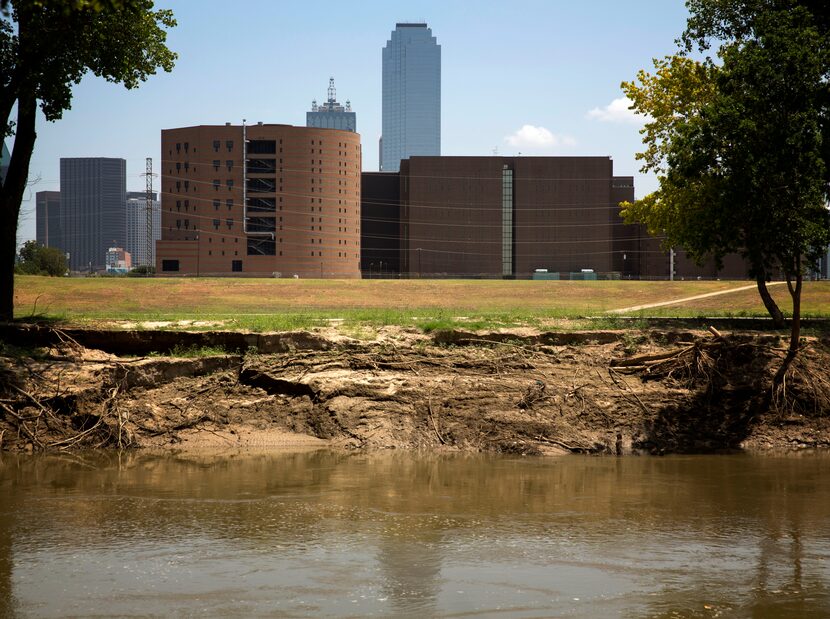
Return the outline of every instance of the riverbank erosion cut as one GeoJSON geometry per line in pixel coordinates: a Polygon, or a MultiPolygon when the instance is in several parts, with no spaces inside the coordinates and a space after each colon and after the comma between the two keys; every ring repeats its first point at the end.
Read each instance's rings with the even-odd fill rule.
{"type": "Polygon", "coordinates": [[[247,345],[220,355],[209,334],[190,336],[175,332],[114,332],[112,337],[17,325],[17,338],[8,331],[0,356],[0,448],[16,452],[84,448],[157,448],[307,445],[373,449],[430,449],[523,454],[703,452],[726,449],[830,448],[830,340],[810,338],[780,389],[770,390],[771,380],[785,352],[778,337],[745,333],[649,330],[538,333],[527,330],[488,332],[381,330],[371,342],[332,334],[299,332],[260,336],[233,336],[247,345]],[[134,357],[141,341],[154,342],[163,353],[134,357]],[[167,344],[191,337],[205,345],[186,349],[167,344]],[[117,341],[129,341],[127,350],[118,351],[117,341]],[[261,352],[256,341],[271,342],[261,352]],[[90,343],[110,341],[100,349],[90,343]]]}

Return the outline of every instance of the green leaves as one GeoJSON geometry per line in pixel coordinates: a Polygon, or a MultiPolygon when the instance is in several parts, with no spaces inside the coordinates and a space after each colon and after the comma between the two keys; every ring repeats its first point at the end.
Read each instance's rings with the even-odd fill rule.
{"type": "Polygon", "coordinates": [[[63,252],[56,248],[41,246],[35,240],[30,240],[23,244],[20,250],[19,255],[20,260],[17,267],[17,271],[22,274],[39,275],[62,276],[66,274],[68,269],[66,258],[63,252]]]}
{"type": "Polygon", "coordinates": [[[159,69],[171,71],[177,55],[166,47],[166,29],[177,25],[170,10],[153,10],[152,0],[95,1],[89,0],[39,1],[11,0],[11,15],[3,16],[3,27],[0,31],[0,67],[9,84],[10,91],[17,96],[34,93],[47,120],[58,120],[71,103],[71,89],[88,71],[111,82],[122,83],[128,88],[134,88],[159,69]],[[11,27],[12,21],[17,23],[17,35],[11,27]]]}
{"type": "Polygon", "coordinates": [[[754,1],[696,0],[688,4],[693,12],[684,40],[700,40],[704,36],[734,35],[734,39],[721,41],[718,63],[710,59],[695,61],[681,54],[654,61],[655,73],[640,72],[636,81],[622,84],[637,111],[653,118],[643,129],[645,150],[637,156],[644,162],[643,171],[657,172],[660,190],[634,204],[624,205],[625,221],[645,223],[651,233],[665,232],[669,245],[681,245],[700,261],[710,256],[720,261],[725,255],[739,250],[749,259],[753,274],[767,272],[772,265],[780,266],[786,275],[793,275],[830,243],[830,228],[825,201],[827,166],[822,128],[827,126],[826,79],[830,65],[827,34],[819,32],[812,12],[789,1],[754,1]]]}

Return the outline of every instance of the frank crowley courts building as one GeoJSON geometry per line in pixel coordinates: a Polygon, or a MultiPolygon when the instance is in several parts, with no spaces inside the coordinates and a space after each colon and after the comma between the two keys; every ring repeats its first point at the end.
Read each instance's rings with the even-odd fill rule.
{"type": "Polygon", "coordinates": [[[359,278],[360,272],[361,147],[359,134],[343,130],[310,128],[276,124],[233,125],[229,123],[162,130],[161,239],[157,243],[156,269],[161,275],[222,275],[270,277],[359,278]]]}

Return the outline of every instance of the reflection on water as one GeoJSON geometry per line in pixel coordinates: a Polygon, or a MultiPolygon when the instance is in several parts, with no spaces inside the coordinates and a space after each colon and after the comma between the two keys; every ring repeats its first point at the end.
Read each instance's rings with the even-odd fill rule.
{"type": "Polygon", "coordinates": [[[463,455],[371,454],[316,451],[223,454],[90,454],[34,457],[0,454],[0,615],[45,617],[99,615],[320,616],[427,616],[710,617],[830,617],[830,458],[820,453],[775,457],[734,456],[524,459],[463,455]]]}

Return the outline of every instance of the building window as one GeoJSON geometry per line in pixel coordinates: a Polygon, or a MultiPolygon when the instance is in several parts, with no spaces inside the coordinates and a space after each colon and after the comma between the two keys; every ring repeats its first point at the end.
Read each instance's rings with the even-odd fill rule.
{"type": "Polygon", "coordinates": [[[184,182],[184,188],[185,192],[188,192],[189,190],[189,182],[190,181],[186,180],[184,182]]]}
{"type": "Polygon", "coordinates": [[[176,149],[177,153],[180,153],[181,149],[181,143],[176,143],[176,149]]]}
{"type": "Polygon", "coordinates": [[[189,148],[189,144],[188,142],[184,142],[184,149],[186,153],[188,152],[189,148]]]}
{"type": "Polygon", "coordinates": [[[256,197],[252,198],[248,198],[248,212],[275,212],[276,208],[275,198],[263,198],[256,197]]]}
{"type": "Polygon", "coordinates": [[[247,160],[247,172],[253,174],[258,174],[275,173],[276,169],[275,159],[252,158],[247,160]]]}
{"type": "Polygon", "coordinates": [[[176,168],[177,172],[180,172],[181,168],[181,162],[176,162],[176,168]]]}
{"type": "Polygon", "coordinates": [[[215,171],[219,171],[218,170],[220,166],[221,162],[220,160],[213,160],[213,164],[215,171]]]}
{"type": "Polygon", "coordinates": [[[247,188],[249,192],[256,193],[274,193],[276,189],[276,183],[275,178],[260,178],[249,178],[247,182],[247,188]]]}
{"type": "Polygon", "coordinates": [[[226,160],[226,165],[228,172],[232,172],[233,168],[233,160],[226,160]]]}
{"type": "Polygon", "coordinates": [[[182,211],[181,210],[181,202],[182,201],[178,200],[176,202],[176,207],[178,212],[182,211]]]}
{"type": "Polygon", "coordinates": [[[231,152],[233,148],[233,140],[227,140],[226,143],[226,147],[228,152],[231,152]]]}
{"type": "Polygon", "coordinates": [[[187,212],[189,208],[189,200],[184,200],[184,206],[185,212],[187,212]]]}
{"type": "Polygon", "coordinates": [[[232,272],[242,272],[242,261],[240,260],[233,260],[232,263],[232,272]]]}
{"type": "Polygon", "coordinates": [[[227,187],[230,191],[233,188],[234,184],[234,183],[233,179],[229,179],[225,182],[227,182],[227,187]]]}
{"type": "Polygon", "coordinates": [[[228,210],[231,210],[234,204],[234,200],[232,199],[226,199],[226,205],[228,210]]]}
{"type": "Polygon", "coordinates": [[[226,224],[229,230],[230,229],[233,227],[233,219],[231,218],[227,218],[226,220],[226,224]]]}
{"type": "Polygon", "coordinates": [[[162,271],[171,272],[179,272],[179,260],[162,260],[162,271]]]}
{"type": "Polygon", "coordinates": [[[177,193],[180,191],[181,187],[181,181],[176,180],[176,189],[177,193]]]}
{"type": "Polygon", "coordinates": [[[218,179],[213,179],[213,186],[216,191],[218,191],[220,186],[220,180],[218,179]]]}
{"type": "Polygon", "coordinates": [[[261,239],[263,238],[248,238],[247,243],[247,255],[251,256],[254,255],[275,255],[276,251],[276,244],[274,240],[269,238],[261,239]]]}
{"type": "Polygon", "coordinates": [[[514,271],[513,262],[513,170],[504,165],[503,169],[502,180],[502,275],[512,275],[514,271]]]}
{"type": "Polygon", "coordinates": [[[186,161],[184,164],[184,170],[187,172],[189,169],[189,162],[186,161]]]}
{"type": "Polygon", "coordinates": [[[213,148],[215,152],[218,152],[220,147],[220,140],[214,140],[213,143],[213,148]]]}
{"type": "Polygon", "coordinates": [[[181,220],[179,219],[176,220],[176,225],[177,229],[181,229],[181,220]]]}
{"type": "Polygon", "coordinates": [[[248,217],[246,221],[247,232],[253,234],[260,233],[273,233],[275,229],[275,222],[274,218],[266,217],[248,217]]]}
{"type": "Polygon", "coordinates": [[[214,200],[213,201],[213,205],[215,210],[218,210],[220,205],[220,200],[216,199],[214,200]]]}
{"type": "Polygon", "coordinates": [[[219,219],[213,219],[213,225],[215,230],[218,230],[221,222],[220,221],[219,219]]]}

